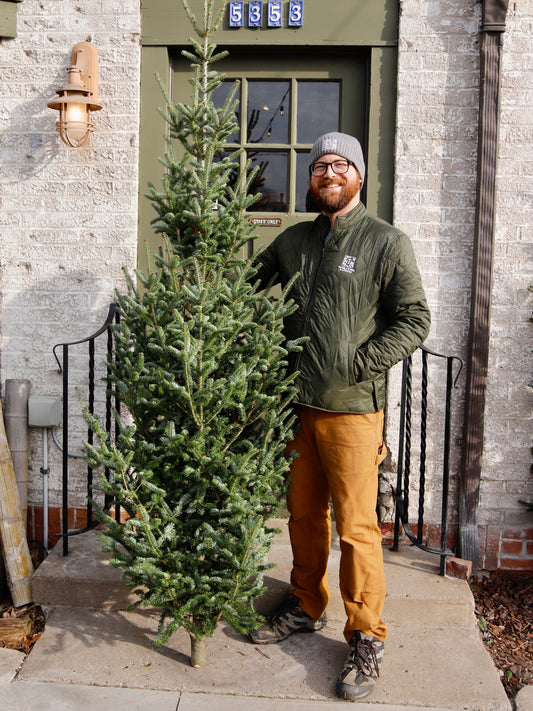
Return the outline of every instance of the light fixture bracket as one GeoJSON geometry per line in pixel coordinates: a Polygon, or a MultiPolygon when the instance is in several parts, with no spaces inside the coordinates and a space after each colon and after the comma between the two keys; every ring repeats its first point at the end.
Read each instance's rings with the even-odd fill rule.
{"type": "Polygon", "coordinates": [[[89,134],[93,129],[93,125],[90,121],[90,112],[99,110],[103,107],[98,101],[98,53],[95,47],[89,42],[81,42],[74,47],[71,54],[71,65],[68,71],[68,85],[56,90],[58,97],[48,102],[48,107],[60,111],[59,120],[56,125],[62,139],[69,147],[79,147],[85,142],[89,134]]]}

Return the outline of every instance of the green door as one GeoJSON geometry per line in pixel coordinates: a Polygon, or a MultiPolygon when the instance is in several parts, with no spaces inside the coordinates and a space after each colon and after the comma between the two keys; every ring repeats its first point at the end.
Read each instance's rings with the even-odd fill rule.
{"type": "MultiPolygon", "coordinates": [[[[296,221],[309,218],[307,201],[307,154],[316,137],[325,131],[338,129],[359,137],[366,158],[367,172],[362,197],[370,213],[389,221],[393,220],[394,150],[399,2],[395,0],[318,0],[306,3],[302,27],[289,27],[284,19],[281,27],[275,29],[266,25],[236,29],[229,24],[229,8],[216,36],[218,49],[229,49],[229,56],[216,66],[230,81],[240,80],[239,130],[226,149],[244,148],[245,154],[260,171],[254,189],[262,195],[248,218],[256,223],[261,243],[271,240],[284,228],[296,221]]],[[[144,197],[148,183],[160,184],[162,167],[157,158],[165,152],[164,132],[167,128],[155,109],[165,103],[153,73],[158,73],[176,101],[190,102],[192,69],[179,52],[188,47],[191,29],[182,3],[175,0],[142,0],[142,18],[139,241],[138,264],[144,269],[147,254],[156,250],[159,245],[150,223],[155,214],[151,203],[144,197]]],[[[201,17],[203,0],[189,0],[190,7],[201,17]]],[[[217,100],[221,102],[226,87],[222,87],[217,100]]]]}
{"type": "MultiPolygon", "coordinates": [[[[251,190],[259,196],[250,214],[258,239],[253,242],[253,250],[269,242],[283,229],[299,221],[312,219],[316,213],[308,198],[308,155],[315,138],[326,132],[339,130],[359,137],[364,146],[366,141],[367,107],[367,56],[364,51],[348,56],[341,53],[327,57],[299,53],[295,56],[285,53],[239,51],[234,48],[228,58],[219,63],[217,69],[227,77],[212,97],[216,105],[221,105],[238,80],[236,121],[239,127],[226,146],[228,152],[242,147],[241,170],[249,160],[258,171],[251,190]]],[[[180,55],[171,56],[172,98],[174,102],[190,102],[191,64],[180,55]]]]}

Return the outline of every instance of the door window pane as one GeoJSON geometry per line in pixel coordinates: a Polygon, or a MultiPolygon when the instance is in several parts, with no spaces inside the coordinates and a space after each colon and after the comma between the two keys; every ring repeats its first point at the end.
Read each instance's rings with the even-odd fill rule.
{"type": "MultiPolygon", "coordinates": [[[[236,117],[238,121],[242,111],[247,117],[246,135],[241,135],[240,130],[228,138],[227,144],[237,143],[246,149],[246,156],[251,162],[252,168],[258,167],[259,171],[251,186],[251,193],[261,195],[250,211],[275,212],[296,212],[301,213],[317,211],[309,195],[308,153],[301,144],[312,143],[320,135],[340,128],[340,81],[288,80],[252,80],[243,76],[237,94],[236,117]],[[277,150],[253,150],[253,143],[265,148],[275,142],[277,150]],[[296,111],[291,111],[291,100],[293,88],[297,93],[296,111]],[[288,199],[294,184],[295,203],[288,205],[288,199]],[[292,144],[290,137],[296,135],[297,143],[292,144]],[[289,164],[295,165],[295,170],[290,171],[289,164]],[[289,152],[293,152],[293,159],[289,160],[289,152]],[[241,103],[246,96],[246,106],[241,103]]],[[[213,102],[217,108],[223,105],[234,85],[234,80],[226,80],[213,92],[213,102]]],[[[237,175],[233,170],[229,182],[234,185],[237,175]]]]}
{"type": "Polygon", "coordinates": [[[288,143],[289,134],[290,96],[290,81],[248,81],[248,108],[247,113],[248,143],[288,143]]]}
{"type": "Polygon", "coordinates": [[[321,135],[328,132],[339,130],[340,104],[340,81],[300,81],[298,85],[297,118],[297,139],[299,143],[312,143],[321,135]]]}
{"type": "MultiPolygon", "coordinates": [[[[224,80],[212,93],[211,98],[216,108],[222,108],[232,90],[235,85],[235,81],[231,80],[224,80]]],[[[235,119],[238,126],[240,119],[240,86],[236,91],[234,98],[238,102],[235,113],[235,119]]],[[[232,143],[238,143],[240,140],[240,129],[239,129],[227,138],[225,142],[232,143]]]]}
{"type": "Polygon", "coordinates": [[[253,194],[261,193],[261,198],[249,209],[256,211],[287,212],[288,178],[287,172],[288,164],[288,157],[286,153],[248,151],[248,157],[251,161],[251,168],[259,167],[258,172],[253,181],[249,191],[253,194]]]}

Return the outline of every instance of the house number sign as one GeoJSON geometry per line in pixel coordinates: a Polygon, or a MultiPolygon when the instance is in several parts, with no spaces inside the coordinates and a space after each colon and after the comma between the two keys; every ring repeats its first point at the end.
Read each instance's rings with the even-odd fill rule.
{"type": "Polygon", "coordinates": [[[279,28],[283,27],[284,16],[283,7],[284,5],[288,6],[286,18],[287,26],[293,28],[303,26],[303,10],[304,0],[291,0],[287,3],[282,2],[282,0],[268,0],[268,2],[263,2],[263,0],[251,0],[247,4],[248,13],[245,13],[245,3],[243,0],[229,1],[229,26],[232,28],[241,28],[246,26],[250,28],[259,28],[263,26],[265,19],[268,27],[273,28],[279,28]]]}

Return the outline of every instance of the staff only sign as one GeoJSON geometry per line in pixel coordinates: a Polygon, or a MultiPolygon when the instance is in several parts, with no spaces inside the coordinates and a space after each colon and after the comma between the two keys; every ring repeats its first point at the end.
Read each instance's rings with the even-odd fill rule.
{"type": "Polygon", "coordinates": [[[247,4],[243,0],[229,1],[229,27],[234,28],[260,28],[265,25],[271,28],[282,28],[285,22],[287,27],[294,28],[303,26],[303,0],[289,0],[288,4],[279,0],[269,0],[265,3],[261,0],[251,0],[247,4]]]}

